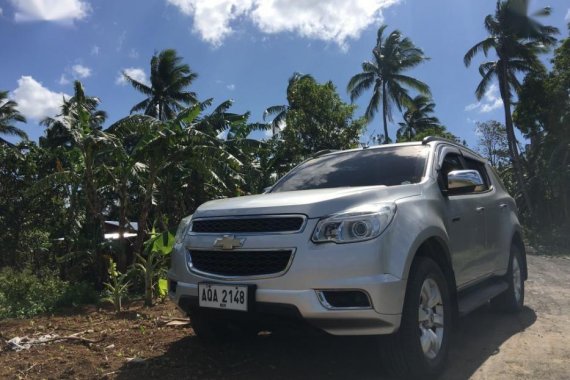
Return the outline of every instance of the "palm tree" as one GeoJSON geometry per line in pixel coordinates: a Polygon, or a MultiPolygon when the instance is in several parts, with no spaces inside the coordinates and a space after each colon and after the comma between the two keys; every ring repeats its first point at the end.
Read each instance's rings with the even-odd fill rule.
{"type": "MultiPolygon", "coordinates": [[[[523,176],[520,156],[518,150],[516,137],[514,131],[511,111],[512,95],[512,90],[519,91],[521,86],[516,74],[525,74],[542,69],[543,65],[538,58],[538,54],[546,51],[556,43],[556,39],[553,35],[558,33],[558,28],[543,25],[528,15],[528,0],[497,0],[495,14],[486,16],[484,24],[489,36],[476,44],[468,50],[464,57],[464,62],[466,66],[470,65],[474,56],[481,51],[486,57],[490,49],[495,51],[496,60],[482,63],[478,68],[482,78],[475,91],[477,99],[482,99],[494,77],[498,80],[500,93],[503,103],[509,152],[518,185],[522,192],[523,198],[530,213],[532,213],[532,207],[523,176]]],[[[548,16],[551,12],[551,8],[543,8],[534,14],[534,16],[548,16]]]]}
{"type": "Polygon", "coordinates": [[[117,146],[117,141],[113,136],[101,130],[101,123],[107,115],[102,111],[94,110],[99,101],[91,97],[86,96],[81,82],[76,81],[74,85],[74,96],[67,102],[62,105],[62,113],[54,118],[45,118],[42,123],[49,126],[58,126],[70,140],[70,147],[77,149],[79,156],[78,165],[81,173],[83,190],[85,194],[87,206],[87,221],[98,229],[92,232],[95,239],[101,239],[104,225],[103,206],[100,197],[100,188],[97,173],[99,169],[99,162],[111,148],[117,146]]]}
{"type": "MultiPolygon", "coordinates": [[[[217,136],[216,129],[212,127],[217,121],[212,124],[206,123],[198,127],[199,123],[204,123],[204,117],[198,117],[204,108],[204,102],[183,110],[173,119],[163,121],[151,116],[143,115],[132,115],[120,120],[109,128],[124,140],[129,140],[129,136],[135,136],[132,147],[128,153],[132,160],[139,163],[139,172],[141,187],[137,203],[140,208],[138,215],[138,234],[133,251],[140,254],[154,216],[164,230],[166,226],[160,217],[164,211],[172,211],[159,208],[168,198],[165,190],[192,196],[198,196],[192,190],[199,184],[202,193],[207,186],[211,192],[213,188],[227,187],[228,181],[224,181],[224,176],[231,176],[234,182],[239,174],[236,169],[241,167],[241,162],[225,150],[224,144],[217,136]],[[201,173],[200,183],[192,183],[194,173],[201,173]],[[202,178],[206,178],[212,181],[205,183],[202,178]]],[[[221,112],[226,108],[226,104],[216,109],[221,112]]],[[[177,215],[168,215],[174,219],[177,215]]]]}
{"type": "Polygon", "coordinates": [[[135,79],[123,72],[125,78],[135,89],[148,97],[131,108],[131,113],[135,113],[141,111],[146,115],[154,117],[160,120],[167,120],[175,118],[178,112],[198,102],[196,93],[184,90],[197,78],[197,74],[192,71],[188,64],[182,64],[182,57],[178,56],[176,50],[172,49],[166,49],[153,56],[150,62],[150,86],[135,79]]]}
{"type": "Polygon", "coordinates": [[[123,144],[118,144],[115,148],[111,150],[109,155],[110,161],[103,165],[107,175],[107,181],[111,190],[115,195],[117,200],[118,216],[119,247],[117,259],[117,266],[119,270],[124,272],[127,268],[127,244],[125,236],[129,222],[127,213],[130,208],[131,187],[142,182],[142,175],[147,169],[146,165],[137,161],[135,156],[129,154],[127,145],[123,144]]]}
{"type": "Polygon", "coordinates": [[[312,76],[308,74],[302,74],[295,71],[292,76],[289,78],[286,92],[289,105],[279,105],[271,106],[266,109],[263,114],[263,120],[265,121],[271,116],[275,115],[270,123],[272,135],[276,135],[281,129],[286,119],[287,113],[291,107],[290,97],[294,84],[300,80],[306,78],[312,78],[312,76]]]}
{"type": "Polygon", "coordinates": [[[411,69],[428,59],[421,49],[417,48],[409,38],[403,37],[400,31],[394,30],[384,39],[384,32],[387,26],[383,25],[378,29],[376,46],[372,51],[374,60],[362,62],[362,72],[353,76],[346,87],[352,101],[361,96],[363,92],[372,88],[373,92],[365,113],[366,120],[371,121],[381,105],[383,114],[384,142],[389,144],[390,140],[386,121],[392,121],[391,109],[394,103],[401,112],[402,105],[410,104],[411,100],[407,87],[414,89],[425,95],[431,95],[427,84],[412,77],[403,74],[404,71],[411,69]]]}
{"type": "Polygon", "coordinates": [[[438,118],[430,115],[434,112],[435,104],[429,97],[422,95],[418,95],[412,99],[411,103],[407,108],[403,115],[404,121],[399,123],[400,127],[397,132],[397,141],[412,141],[416,134],[428,129],[437,128],[440,124],[438,118]]]}
{"type": "MultiPolygon", "coordinates": [[[[27,139],[27,134],[22,130],[14,126],[12,122],[21,122],[25,123],[26,121],[25,117],[16,109],[17,103],[11,100],[8,100],[8,91],[0,91],[0,134],[9,135],[15,135],[23,139],[27,139]]],[[[8,143],[4,139],[0,138],[0,142],[8,143]]]]}
{"type": "Polygon", "coordinates": [[[79,113],[85,111],[90,115],[88,121],[90,130],[101,130],[103,125],[107,118],[106,112],[97,109],[100,103],[99,98],[85,95],[82,84],[77,80],[74,84],[74,95],[68,99],[64,99],[61,109],[61,113],[55,117],[48,117],[40,121],[40,125],[46,126],[45,136],[40,137],[40,146],[53,148],[60,147],[72,148],[74,143],[74,139],[72,135],[73,126],[79,124],[79,113]],[[73,125],[69,124],[71,120],[73,125]]]}
{"type": "MultiPolygon", "coordinates": [[[[81,226],[81,238],[71,244],[78,247],[79,251],[89,253],[95,260],[95,274],[97,281],[101,284],[106,272],[106,263],[101,244],[104,238],[104,204],[101,194],[106,186],[102,185],[101,176],[102,164],[110,152],[118,146],[118,140],[112,135],[102,131],[101,124],[105,116],[104,112],[96,110],[98,102],[97,98],[86,96],[81,82],[74,82],[74,96],[63,104],[59,115],[54,118],[46,118],[41,123],[51,128],[57,128],[59,135],[65,142],[64,146],[69,153],[65,155],[69,161],[66,169],[62,168],[44,179],[44,183],[55,181],[67,181],[74,188],[74,192],[80,191],[84,196],[85,204],[85,218],[78,218],[78,222],[81,226]]],[[[71,196],[70,202],[74,202],[75,196],[71,196]]],[[[70,203],[70,208],[75,209],[74,205],[70,203]]]]}

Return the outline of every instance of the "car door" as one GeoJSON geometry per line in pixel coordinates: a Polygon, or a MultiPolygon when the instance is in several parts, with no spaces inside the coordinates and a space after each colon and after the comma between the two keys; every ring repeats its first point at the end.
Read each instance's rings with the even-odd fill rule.
{"type": "Polygon", "coordinates": [[[492,196],[486,210],[487,224],[487,242],[489,250],[489,262],[491,266],[489,271],[499,274],[503,274],[506,270],[508,266],[508,261],[510,254],[511,232],[512,221],[511,220],[511,213],[516,210],[516,206],[513,200],[503,187],[497,174],[493,172],[492,167],[487,163],[484,168],[488,176],[490,185],[493,190],[492,196]]]}
{"type": "MultiPolygon", "coordinates": [[[[458,194],[456,195],[443,196],[444,208],[444,221],[448,233],[450,248],[450,252],[456,277],[456,283],[460,287],[476,280],[480,274],[478,268],[485,254],[485,246],[486,234],[484,208],[479,197],[473,194],[458,194]]],[[[446,190],[447,182],[447,175],[450,171],[465,169],[465,165],[460,151],[456,148],[445,147],[439,156],[441,157],[438,173],[438,182],[442,190],[446,190]]]]}
{"type": "Polygon", "coordinates": [[[485,167],[485,163],[477,157],[468,152],[462,152],[464,164],[469,169],[478,171],[483,180],[484,184],[475,188],[471,194],[472,198],[476,200],[477,206],[476,210],[483,216],[485,228],[485,237],[483,246],[481,252],[473,262],[473,276],[475,279],[488,276],[495,271],[497,263],[497,254],[499,249],[497,236],[501,228],[501,219],[500,208],[496,189],[491,184],[489,176],[485,167]]]}

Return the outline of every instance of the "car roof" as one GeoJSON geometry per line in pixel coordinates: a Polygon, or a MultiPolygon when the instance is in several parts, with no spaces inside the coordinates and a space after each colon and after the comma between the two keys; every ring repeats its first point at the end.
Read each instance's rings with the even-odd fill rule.
{"type": "Polygon", "coordinates": [[[395,143],[370,146],[362,146],[358,148],[338,150],[326,150],[320,151],[314,154],[311,158],[346,153],[350,152],[374,150],[381,149],[398,147],[409,146],[418,146],[423,144],[419,141],[414,141],[416,142],[395,143]]]}
{"type": "Polygon", "coordinates": [[[362,146],[357,148],[342,150],[329,150],[319,151],[309,158],[309,160],[315,158],[325,156],[329,156],[351,152],[370,150],[383,149],[408,146],[419,146],[423,145],[433,147],[440,145],[450,145],[470,154],[483,162],[487,162],[487,160],[479,155],[479,154],[466,146],[455,141],[435,136],[429,136],[420,141],[407,142],[399,143],[395,143],[371,146],[362,146]]]}

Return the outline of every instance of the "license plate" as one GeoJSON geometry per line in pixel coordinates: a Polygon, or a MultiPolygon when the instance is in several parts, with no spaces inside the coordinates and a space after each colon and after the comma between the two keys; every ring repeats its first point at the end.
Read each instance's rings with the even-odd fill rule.
{"type": "Polygon", "coordinates": [[[247,285],[222,285],[216,284],[198,283],[199,302],[199,306],[202,307],[231,310],[246,311],[248,310],[248,291],[249,289],[247,285]]]}

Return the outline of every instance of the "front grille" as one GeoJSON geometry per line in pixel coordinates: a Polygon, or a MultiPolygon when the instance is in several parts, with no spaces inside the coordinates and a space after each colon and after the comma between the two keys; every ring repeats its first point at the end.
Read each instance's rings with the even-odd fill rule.
{"type": "Polygon", "coordinates": [[[292,255],[292,251],[288,250],[268,251],[210,251],[192,250],[189,251],[192,263],[192,267],[199,271],[206,273],[223,276],[252,276],[276,274],[284,271],[287,267],[292,255]]]}
{"type": "Polygon", "coordinates": [[[211,233],[250,233],[273,232],[294,232],[300,230],[304,222],[304,218],[299,216],[285,216],[283,217],[258,217],[246,218],[218,219],[196,220],[192,222],[192,232],[211,233]]]}

